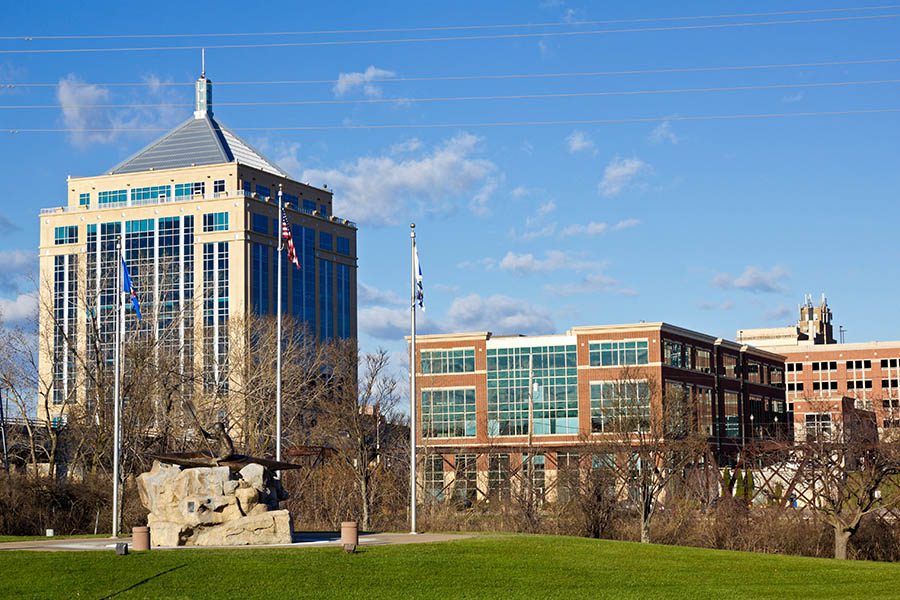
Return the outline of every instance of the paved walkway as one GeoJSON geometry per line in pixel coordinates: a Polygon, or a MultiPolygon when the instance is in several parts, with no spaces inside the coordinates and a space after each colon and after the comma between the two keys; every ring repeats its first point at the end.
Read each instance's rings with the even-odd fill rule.
{"type": "MultiPolygon", "coordinates": [[[[126,542],[131,546],[132,541],[129,536],[116,539],[108,538],[81,538],[59,539],[51,538],[17,542],[0,543],[0,550],[59,551],[114,551],[116,542],[126,542]]],[[[375,533],[360,535],[359,541],[361,546],[442,542],[470,538],[472,534],[448,534],[424,533],[415,535],[407,533],[375,533]]],[[[293,544],[243,546],[218,546],[209,548],[294,548],[336,546],[340,546],[340,534],[331,532],[295,534],[293,544]]],[[[169,547],[167,548],[154,548],[154,550],[178,550],[186,547],[169,547]]],[[[188,548],[200,548],[194,546],[188,548]]]]}

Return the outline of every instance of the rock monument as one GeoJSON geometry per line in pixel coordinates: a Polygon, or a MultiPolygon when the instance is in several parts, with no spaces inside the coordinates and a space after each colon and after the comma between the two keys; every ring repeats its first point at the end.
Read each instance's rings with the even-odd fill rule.
{"type": "Polygon", "coordinates": [[[289,512],[278,508],[280,501],[288,497],[273,471],[298,468],[299,465],[234,454],[233,445],[223,426],[216,424],[211,435],[201,428],[204,437],[218,441],[218,450],[156,456],[151,470],[138,476],[138,487],[142,504],[149,510],[148,520],[152,546],[287,544],[292,542],[292,524],[289,512]]]}

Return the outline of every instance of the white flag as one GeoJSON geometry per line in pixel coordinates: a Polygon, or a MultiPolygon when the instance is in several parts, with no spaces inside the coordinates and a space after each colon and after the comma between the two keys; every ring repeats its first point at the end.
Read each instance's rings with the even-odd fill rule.
{"type": "Polygon", "coordinates": [[[425,311],[424,302],[424,296],[423,279],[421,267],[419,261],[417,246],[415,248],[415,266],[414,264],[416,282],[415,303],[425,311]]]}

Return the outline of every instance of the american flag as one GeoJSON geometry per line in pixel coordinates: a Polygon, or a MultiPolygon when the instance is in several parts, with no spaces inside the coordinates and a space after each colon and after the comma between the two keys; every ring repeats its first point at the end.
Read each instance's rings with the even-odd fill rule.
{"type": "Polygon", "coordinates": [[[301,266],[296,251],[291,231],[291,227],[286,217],[286,212],[282,209],[281,215],[282,229],[281,237],[286,243],[288,255],[288,259],[294,264],[296,268],[301,269],[301,266]]]}

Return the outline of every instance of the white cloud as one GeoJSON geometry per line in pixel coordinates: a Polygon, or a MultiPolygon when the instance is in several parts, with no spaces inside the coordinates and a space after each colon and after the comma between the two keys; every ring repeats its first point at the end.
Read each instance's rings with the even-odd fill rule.
{"type": "Polygon", "coordinates": [[[757,293],[777,293],[785,290],[784,280],[790,275],[782,266],[775,265],[769,271],[765,271],[755,266],[748,266],[739,276],[735,277],[729,274],[721,273],[715,275],[712,281],[713,286],[723,289],[737,289],[757,293]]]}
{"type": "Polygon", "coordinates": [[[70,141],[81,148],[92,144],[112,142],[125,132],[137,129],[167,129],[184,117],[185,109],[170,105],[179,101],[170,88],[161,85],[161,80],[153,75],[143,78],[148,85],[139,93],[125,100],[148,106],[117,108],[108,108],[103,105],[112,103],[111,90],[105,86],[84,83],[73,73],[59,81],[57,89],[57,99],[61,106],[64,125],[68,129],[96,131],[74,131],[69,133],[70,141]]]}
{"type": "Polygon", "coordinates": [[[401,339],[410,332],[410,314],[408,308],[391,308],[380,306],[372,306],[359,309],[358,320],[359,329],[364,333],[375,338],[384,339],[401,339]]]}
{"type": "Polygon", "coordinates": [[[334,94],[338,97],[342,97],[357,89],[361,89],[364,95],[368,97],[379,97],[383,94],[381,88],[371,82],[396,77],[396,72],[378,68],[374,66],[369,66],[365,71],[361,72],[340,73],[337,81],[333,88],[334,94]]]}
{"type": "Polygon", "coordinates": [[[568,135],[565,141],[566,141],[566,146],[569,153],[572,154],[585,151],[595,151],[596,148],[594,143],[586,133],[577,130],[568,135]]]}
{"type": "Polygon", "coordinates": [[[652,130],[649,136],[650,141],[655,144],[660,144],[668,142],[674,145],[678,143],[681,139],[673,132],[670,121],[663,121],[652,130]]]}
{"type": "Polygon", "coordinates": [[[520,185],[514,188],[510,193],[511,197],[515,199],[521,199],[528,196],[533,192],[529,188],[520,185]]]}
{"type": "Polygon", "coordinates": [[[635,179],[644,173],[651,171],[650,165],[638,158],[631,158],[623,159],[615,156],[606,167],[604,171],[603,177],[598,187],[600,193],[604,196],[610,197],[617,195],[625,188],[633,183],[635,179]]]}
{"type": "Polygon", "coordinates": [[[629,218],[620,221],[615,224],[612,228],[617,231],[619,231],[633,227],[634,227],[640,224],[640,220],[633,218],[629,218]]]}
{"type": "Polygon", "coordinates": [[[457,268],[465,270],[476,269],[491,270],[496,267],[496,260],[489,257],[485,257],[480,259],[463,261],[457,264],[457,268]]]}
{"type": "Polygon", "coordinates": [[[25,282],[29,280],[36,281],[38,266],[38,256],[35,251],[23,250],[5,250],[0,252],[0,292],[15,293],[19,291],[25,282]]]}
{"type": "Polygon", "coordinates": [[[37,311],[37,296],[33,293],[21,294],[14,299],[8,299],[0,298],[0,319],[5,324],[13,324],[28,320],[35,316],[37,311]]]}
{"type": "Polygon", "coordinates": [[[786,96],[782,98],[782,102],[787,103],[795,103],[801,101],[805,95],[802,90],[786,96]]]}
{"type": "Polygon", "coordinates": [[[367,156],[333,169],[305,169],[300,179],[316,185],[328,184],[335,193],[335,213],[369,225],[381,225],[397,223],[414,212],[412,204],[421,211],[436,213],[452,211],[458,207],[461,196],[469,196],[470,208],[476,215],[488,212],[490,198],[497,187],[500,176],[496,165],[489,160],[474,156],[480,149],[482,138],[468,133],[460,133],[445,141],[423,156],[398,160],[391,156],[367,156]]]}
{"type": "Polygon", "coordinates": [[[391,154],[399,154],[418,151],[423,146],[422,142],[417,138],[411,138],[392,145],[389,150],[391,154]]]}
{"type": "Polygon", "coordinates": [[[609,229],[609,225],[604,222],[590,222],[586,224],[575,224],[565,227],[561,232],[562,237],[567,237],[577,235],[587,235],[591,236],[603,234],[609,229]]]}
{"type": "Polygon", "coordinates": [[[499,262],[500,269],[519,274],[552,272],[566,270],[579,271],[590,270],[602,267],[603,263],[583,260],[569,253],[558,250],[549,250],[545,252],[544,258],[537,258],[531,253],[517,254],[510,251],[499,262]]]}
{"type": "Polygon", "coordinates": [[[273,159],[277,165],[287,173],[293,175],[301,172],[303,168],[302,164],[299,158],[299,153],[301,147],[299,143],[293,142],[294,143],[281,144],[274,149],[273,159]]]}
{"type": "Polygon", "coordinates": [[[483,297],[477,294],[471,294],[454,300],[448,311],[445,327],[446,331],[491,331],[497,333],[546,334],[555,332],[555,325],[549,312],[542,307],[530,303],[526,300],[518,299],[502,295],[483,297]]]}
{"type": "Polygon", "coordinates": [[[551,200],[539,206],[537,212],[537,216],[545,216],[555,211],[557,207],[556,203],[552,200],[551,200]]]}
{"type": "Polygon", "coordinates": [[[764,318],[769,321],[782,321],[793,314],[793,312],[791,308],[785,305],[779,305],[769,310],[764,314],[764,318]]]}
{"type": "Polygon", "coordinates": [[[587,236],[601,235],[609,231],[618,231],[633,227],[641,222],[636,219],[630,218],[618,222],[613,225],[603,222],[591,222],[584,224],[575,224],[565,227],[560,233],[561,236],[566,237],[578,235],[589,235],[587,236]]]}
{"type": "Polygon", "coordinates": [[[543,237],[548,237],[554,234],[557,226],[555,222],[547,222],[547,217],[551,214],[556,211],[557,206],[554,200],[548,200],[537,207],[534,214],[526,217],[523,231],[520,232],[515,228],[510,229],[509,235],[511,238],[523,240],[531,240],[543,237]]]}
{"type": "Polygon", "coordinates": [[[705,301],[699,303],[698,308],[705,311],[726,311],[730,310],[734,308],[734,303],[729,300],[720,303],[705,301]]]}
{"type": "Polygon", "coordinates": [[[632,288],[621,287],[618,281],[602,272],[595,272],[587,275],[579,282],[567,284],[548,284],[544,286],[545,291],[552,294],[562,296],[568,296],[587,293],[610,293],[628,296],[637,296],[637,291],[632,288]]]}
{"type": "Polygon", "coordinates": [[[380,305],[395,305],[404,306],[406,303],[401,296],[394,292],[389,290],[382,290],[369,285],[360,281],[358,291],[358,301],[361,306],[380,305]]]}

